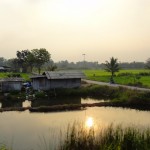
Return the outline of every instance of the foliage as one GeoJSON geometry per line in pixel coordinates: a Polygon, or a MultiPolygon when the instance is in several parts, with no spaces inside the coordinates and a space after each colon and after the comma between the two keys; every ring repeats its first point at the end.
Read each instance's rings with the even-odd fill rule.
{"type": "Polygon", "coordinates": [[[44,66],[45,70],[50,71],[55,71],[57,68],[56,64],[52,61],[54,60],[50,60],[44,64],[44,66]]]}
{"type": "Polygon", "coordinates": [[[18,61],[18,59],[16,58],[11,58],[13,59],[8,59],[7,61],[7,65],[11,67],[11,71],[15,72],[19,72],[20,71],[19,68],[20,67],[18,61]]]}
{"type": "Polygon", "coordinates": [[[148,60],[146,62],[146,68],[149,69],[150,69],[150,58],[148,58],[148,60]]]}
{"type": "Polygon", "coordinates": [[[29,64],[28,61],[27,62],[29,56],[31,52],[28,50],[23,50],[21,51],[17,51],[16,55],[18,60],[18,64],[20,68],[21,66],[22,72],[27,72],[27,68],[29,64]]]}
{"type": "MultiPolygon", "coordinates": [[[[149,74],[150,74],[149,70],[143,69],[141,70],[120,70],[120,71],[116,73],[114,77],[115,83],[125,85],[138,85],[137,82],[140,82],[143,88],[144,87],[150,87],[150,79],[149,74]],[[137,76],[140,76],[140,78],[135,80],[133,79],[137,76]]],[[[104,71],[105,70],[84,70],[85,76],[86,74],[87,79],[99,81],[105,82],[109,82],[110,78],[110,77],[109,73],[104,71]]]]}
{"type": "Polygon", "coordinates": [[[37,91],[35,94],[35,98],[37,99],[46,98],[47,96],[47,94],[43,91],[37,91]]]}
{"type": "Polygon", "coordinates": [[[111,82],[113,82],[113,78],[115,74],[115,72],[118,72],[120,68],[119,69],[119,65],[116,58],[112,57],[111,59],[110,57],[110,62],[106,61],[105,64],[105,69],[107,72],[111,72],[111,82]]]}
{"type": "Polygon", "coordinates": [[[9,73],[7,76],[10,78],[11,77],[21,77],[20,73],[9,73]]]}
{"type": "Polygon", "coordinates": [[[50,55],[48,51],[46,49],[42,48],[40,49],[34,49],[31,51],[33,55],[34,59],[35,65],[38,69],[39,75],[41,70],[42,65],[44,65],[44,63],[48,62],[50,59],[50,55]]]}
{"type": "Polygon", "coordinates": [[[29,81],[30,80],[29,76],[30,78],[31,74],[25,73],[1,73],[0,71],[0,78],[4,78],[13,77],[20,77],[24,79],[25,81],[29,81]]]}
{"type": "Polygon", "coordinates": [[[0,66],[5,66],[7,61],[4,57],[0,57],[0,66]]]}
{"type": "Polygon", "coordinates": [[[71,126],[69,126],[65,137],[65,140],[62,140],[58,149],[63,150],[130,150],[128,149],[137,150],[146,150],[150,149],[150,130],[149,128],[143,129],[143,130],[133,126],[124,128],[120,125],[116,126],[110,125],[104,128],[100,127],[99,126],[97,130],[93,127],[89,129],[85,128],[82,124],[78,124],[76,123],[71,126]]]}
{"type": "Polygon", "coordinates": [[[0,150],[12,150],[12,148],[9,148],[5,145],[7,144],[4,144],[0,143],[0,150]]]}

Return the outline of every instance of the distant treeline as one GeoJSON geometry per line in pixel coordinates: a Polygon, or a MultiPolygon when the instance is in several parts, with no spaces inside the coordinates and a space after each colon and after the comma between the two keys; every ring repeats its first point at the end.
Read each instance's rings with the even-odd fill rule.
{"type": "MultiPolygon", "coordinates": [[[[80,61],[75,63],[73,62],[68,62],[66,59],[65,61],[61,61],[57,62],[56,63],[52,62],[53,63],[56,65],[58,69],[104,69],[105,67],[106,66],[102,63],[99,64],[98,62],[89,62],[87,61],[83,62],[85,61],[80,61]]],[[[147,63],[141,62],[121,62],[123,63],[119,63],[120,68],[123,69],[144,69],[146,64],[147,63]]],[[[46,64],[45,65],[46,67],[46,64]]]]}
{"type": "MultiPolygon", "coordinates": [[[[52,66],[58,66],[56,67],[58,70],[63,69],[104,69],[105,67],[103,63],[98,63],[96,60],[95,62],[81,61],[74,63],[76,62],[70,62],[66,60],[64,61],[55,62],[51,59],[43,65],[42,69],[46,70],[50,70],[52,66]]],[[[120,62],[119,65],[121,69],[144,69],[146,64],[145,62],[137,62],[133,61],[135,62],[120,62]]],[[[3,66],[8,66],[12,68],[16,68],[17,67],[12,61],[12,59],[6,59],[2,57],[0,57],[0,67],[3,66]]]]}

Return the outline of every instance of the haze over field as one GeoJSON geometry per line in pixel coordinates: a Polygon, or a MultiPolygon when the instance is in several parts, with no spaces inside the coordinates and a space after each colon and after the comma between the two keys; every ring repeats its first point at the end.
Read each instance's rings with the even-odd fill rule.
{"type": "Polygon", "coordinates": [[[150,2],[149,0],[0,0],[0,57],[11,58],[16,57],[16,51],[18,50],[40,48],[46,48],[52,55],[52,60],[57,61],[61,60],[78,61],[83,60],[83,54],[86,54],[85,59],[88,61],[96,61],[103,62],[112,56],[116,57],[121,61],[146,61],[146,59],[150,57],[150,2]]]}

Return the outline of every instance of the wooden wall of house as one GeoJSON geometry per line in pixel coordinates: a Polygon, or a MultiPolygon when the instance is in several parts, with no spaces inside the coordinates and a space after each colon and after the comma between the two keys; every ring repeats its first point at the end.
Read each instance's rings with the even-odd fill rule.
{"type": "Polygon", "coordinates": [[[1,90],[5,92],[5,91],[9,91],[7,92],[12,91],[21,91],[22,86],[22,82],[17,82],[13,81],[9,82],[11,81],[5,81],[7,82],[2,82],[1,85],[2,90],[1,88],[1,90]]]}
{"type": "Polygon", "coordinates": [[[32,79],[32,85],[34,90],[47,90],[57,88],[71,88],[80,87],[81,83],[81,79],[57,79],[49,80],[46,78],[34,78],[36,79],[32,79]]]}
{"type": "Polygon", "coordinates": [[[47,85],[48,89],[59,88],[71,88],[80,87],[81,83],[81,79],[57,79],[53,80],[49,80],[48,87],[47,85]]]}
{"type": "Polygon", "coordinates": [[[48,83],[47,78],[33,78],[32,81],[32,85],[34,90],[47,90],[47,81],[48,83]]]}

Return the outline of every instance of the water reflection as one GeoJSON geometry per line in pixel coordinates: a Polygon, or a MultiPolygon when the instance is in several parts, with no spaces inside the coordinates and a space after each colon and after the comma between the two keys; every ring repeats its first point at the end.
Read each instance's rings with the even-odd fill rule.
{"type": "Polygon", "coordinates": [[[94,121],[92,117],[89,117],[87,118],[85,123],[86,127],[90,128],[94,126],[94,121]]]}
{"type": "Polygon", "coordinates": [[[101,100],[90,98],[74,97],[68,97],[60,98],[62,97],[58,97],[56,98],[44,99],[28,100],[15,100],[7,99],[1,100],[0,104],[0,108],[5,108],[12,107],[10,108],[17,107],[32,107],[49,106],[55,105],[72,104],[81,104],[85,103],[89,104],[94,103],[104,102],[106,100],[101,100]]]}
{"type": "Polygon", "coordinates": [[[82,104],[85,103],[89,104],[96,103],[105,102],[109,102],[109,100],[100,99],[88,98],[81,98],[81,102],[82,104]]]}
{"type": "Polygon", "coordinates": [[[22,107],[31,107],[31,101],[27,100],[26,99],[23,103],[22,101],[22,107]]]}
{"type": "Polygon", "coordinates": [[[87,129],[92,127],[93,126],[97,128],[98,130],[99,125],[103,127],[104,125],[108,125],[113,122],[115,124],[120,124],[120,123],[125,126],[134,124],[138,126],[138,125],[142,125],[142,128],[148,126],[150,126],[150,112],[148,111],[139,111],[131,109],[116,108],[110,107],[90,107],[92,108],[87,108],[87,110],[81,111],[68,111],[64,112],[42,113],[30,113],[29,111],[19,112],[6,112],[0,113],[0,141],[5,141],[6,139],[7,143],[12,143],[12,137],[14,141],[13,145],[13,149],[18,150],[20,150],[20,144],[21,146],[21,150],[27,150],[31,149],[36,150],[40,150],[42,149],[38,146],[39,140],[39,136],[44,137],[47,142],[51,142],[52,146],[56,146],[60,141],[59,142],[60,136],[60,129],[65,135],[67,128],[68,124],[71,124],[76,121],[78,122],[86,121],[82,123],[84,123],[84,126],[87,121],[87,129]]]}
{"type": "Polygon", "coordinates": [[[65,98],[58,98],[44,99],[39,99],[32,101],[31,106],[33,107],[48,106],[56,105],[69,104],[81,104],[81,97],[77,97],[73,98],[69,97],[70,98],[67,97],[65,98]]]}

